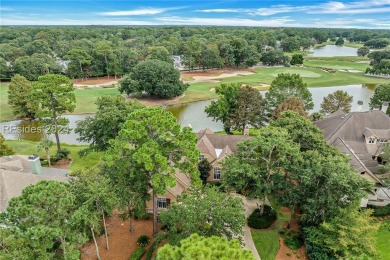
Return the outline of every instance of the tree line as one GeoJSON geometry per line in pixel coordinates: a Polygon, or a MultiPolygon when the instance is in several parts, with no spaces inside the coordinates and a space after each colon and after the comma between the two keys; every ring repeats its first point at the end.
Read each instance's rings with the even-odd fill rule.
{"type": "MultiPolygon", "coordinates": [[[[316,43],[322,43],[330,39],[347,39],[354,42],[367,42],[367,46],[377,48],[385,45],[390,37],[390,33],[386,30],[330,29],[287,28],[203,27],[136,27],[114,26],[87,26],[41,27],[2,27],[0,35],[0,78],[7,79],[18,73],[30,80],[37,80],[38,76],[48,73],[64,73],[71,78],[81,78],[103,76],[114,77],[126,74],[140,61],[154,59],[172,63],[171,55],[181,55],[187,70],[251,66],[257,63],[266,52],[270,50],[289,52],[304,50],[316,43]]],[[[287,63],[282,60],[280,64],[287,63]]]]}

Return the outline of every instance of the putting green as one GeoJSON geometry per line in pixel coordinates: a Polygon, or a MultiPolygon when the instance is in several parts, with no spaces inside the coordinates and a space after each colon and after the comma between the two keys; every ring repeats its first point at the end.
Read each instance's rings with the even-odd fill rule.
{"type": "MultiPolygon", "coordinates": [[[[283,73],[298,74],[302,77],[307,78],[318,78],[322,77],[322,75],[311,71],[298,70],[294,69],[286,69],[288,70],[283,70],[283,73]]],[[[272,74],[272,76],[277,77],[277,75],[280,73],[274,73],[276,74],[272,74]]]]}

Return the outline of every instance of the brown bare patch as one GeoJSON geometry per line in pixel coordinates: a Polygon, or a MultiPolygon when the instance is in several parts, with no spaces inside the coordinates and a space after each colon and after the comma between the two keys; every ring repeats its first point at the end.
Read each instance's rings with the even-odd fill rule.
{"type": "Polygon", "coordinates": [[[105,77],[90,78],[84,79],[73,79],[72,82],[76,85],[94,85],[106,83],[112,82],[113,84],[121,78],[119,77],[116,78],[112,76],[109,77],[111,78],[105,77]]]}
{"type": "MultiPolygon", "coordinates": [[[[135,231],[130,233],[130,224],[129,220],[124,221],[117,216],[119,212],[115,212],[113,216],[107,219],[107,224],[109,244],[110,250],[106,250],[106,244],[104,234],[96,239],[99,247],[100,255],[102,259],[128,260],[130,256],[136,249],[138,247],[137,242],[138,237],[142,235],[148,235],[151,239],[149,246],[152,244],[153,240],[152,232],[153,232],[153,220],[135,220],[135,231]]],[[[97,259],[95,247],[93,241],[89,241],[81,248],[82,260],[97,259]]]]}

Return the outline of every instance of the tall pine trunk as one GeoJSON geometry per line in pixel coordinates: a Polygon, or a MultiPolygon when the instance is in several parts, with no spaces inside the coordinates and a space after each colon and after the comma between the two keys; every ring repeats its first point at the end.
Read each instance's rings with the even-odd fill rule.
{"type": "Polygon", "coordinates": [[[106,249],[109,250],[108,234],[107,229],[105,218],[104,212],[103,209],[101,209],[103,222],[105,235],[106,245],[106,249]]]}
{"type": "Polygon", "coordinates": [[[102,260],[101,259],[98,246],[95,235],[93,228],[92,226],[90,229],[92,234],[95,246],[97,256],[98,260],[102,260]]]}
{"type": "Polygon", "coordinates": [[[134,218],[134,210],[133,208],[129,206],[129,210],[130,226],[130,232],[134,232],[135,230],[134,221],[135,223],[134,218]]]}
{"type": "Polygon", "coordinates": [[[63,251],[64,259],[66,260],[67,259],[66,254],[66,241],[65,237],[62,237],[61,240],[61,242],[63,246],[63,251]]]}
{"type": "Polygon", "coordinates": [[[157,195],[155,191],[153,189],[153,235],[155,238],[158,232],[158,228],[157,221],[158,216],[157,199],[157,195]]]}
{"type": "Polygon", "coordinates": [[[56,114],[54,95],[52,92],[50,95],[51,106],[52,110],[52,114],[55,127],[55,132],[54,132],[56,140],[57,146],[57,151],[60,151],[61,147],[60,146],[60,141],[58,131],[57,112],[56,114]]]}

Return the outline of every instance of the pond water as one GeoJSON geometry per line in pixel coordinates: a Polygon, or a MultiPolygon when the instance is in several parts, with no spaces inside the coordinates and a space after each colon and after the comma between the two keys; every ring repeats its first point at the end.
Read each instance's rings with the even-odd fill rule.
{"type": "MultiPolygon", "coordinates": [[[[165,107],[174,115],[182,126],[186,126],[191,125],[194,131],[196,132],[207,127],[215,131],[223,130],[223,126],[221,122],[215,122],[205,114],[204,108],[212,102],[210,100],[206,101],[201,101],[179,105],[165,107]]],[[[354,97],[352,107],[352,111],[355,111],[357,106],[357,101],[362,100],[363,102],[362,112],[369,109],[368,105],[370,98],[374,93],[375,85],[349,85],[347,86],[321,87],[315,88],[309,88],[310,92],[312,93],[315,106],[312,112],[318,111],[320,109],[320,105],[324,97],[337,90],[344,90],[354,97]]],[[[0,123],[0,131],[6,139],[17,140],[24,140],[39,141],[43,134],[39,130],[39,121],[28,121],[16,120],[7,122],[0,123]]],[[[77,141],[77,136],[73,131],[69,134],[61,134],[60,137],[61,142],[71,144],[85,144],[77,141]]],[[[70,122],[69,126],[74,129],[76,126],[76,121],[83,119],[91,115],[66,115],[70,122]]],[[[260,91],[264,95],[267,91],[260,91]]]]}
{"type": "Polygon", "coordinates": [[[326,45],[322,47],[310,48],[309,51],[313,53],[311,53],[306,56],[317,57],[327,57],[348,56],[357,56],[357,48],[333,45],[326,45]]]}

